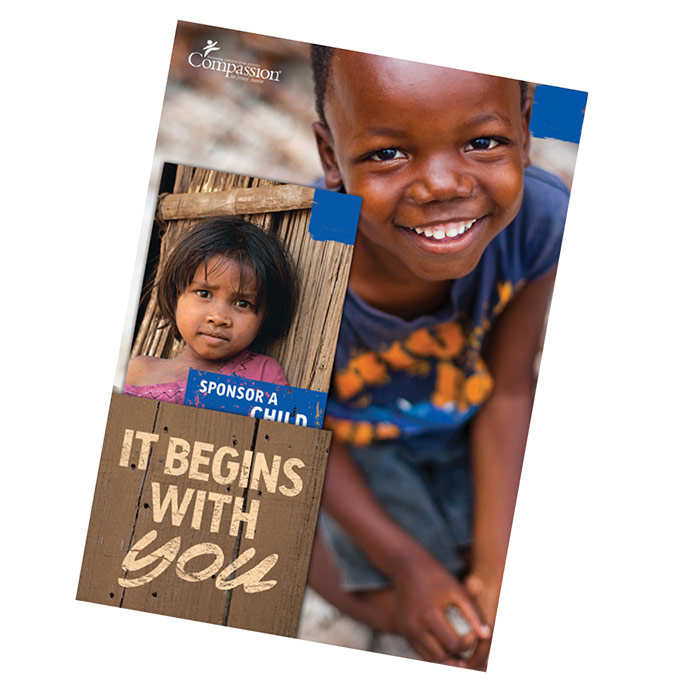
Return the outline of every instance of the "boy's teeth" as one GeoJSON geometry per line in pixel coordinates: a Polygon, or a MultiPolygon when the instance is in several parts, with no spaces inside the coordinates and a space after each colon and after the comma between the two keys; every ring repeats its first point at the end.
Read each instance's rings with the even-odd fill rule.
{"type": "Polygon", "coordinates": [[[466,222],[456,222],[423,227],[410,228],[420,235],[424,235],[428,238],[433,238],[437,240],[441,240],[445,238],[453,238],[462,235],[470,229],[479,218],[466,222]]]}

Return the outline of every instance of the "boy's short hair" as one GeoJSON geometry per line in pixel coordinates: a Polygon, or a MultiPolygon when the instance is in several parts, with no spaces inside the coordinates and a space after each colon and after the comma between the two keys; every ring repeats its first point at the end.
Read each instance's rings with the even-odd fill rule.
{"type": "Polygon", "coordinates": [[[259,351],[265,349],[270,342],[285,337],[290,329],[295,309],[297,292],[295,272],[288,258],[285,246],[280,238],[274,233],[265,231],[256,225],[237,216],[221,216],[203,220],[177,242],[164,263],[160,277],[156,284],[157,302],[165,326],[172,326],[177,339],[181,339],[175,320],[178,300],[191,283],[200,264],[208,264],[213,257],[221,256],[239,263],[242,285],[245,273],[251,272],[258,283],[256,311],[264,311],[261,330],[249,349],[259,351]]]}
{"type": "MultiPolygon", "coordinates": [[[[310,56],[314,86],[315,100],[315,106],[317,114],[324,125],[328,126],[325,116],[324,106],[326,91],[329,79],[331,61],[335,48],[314,44],[310,47],[310,56]]],[[[524,81],[518,81],[520,86],[521,94],[521,108],[524,109],[527,97],[528,87],[528,83],[524,81]]]]}

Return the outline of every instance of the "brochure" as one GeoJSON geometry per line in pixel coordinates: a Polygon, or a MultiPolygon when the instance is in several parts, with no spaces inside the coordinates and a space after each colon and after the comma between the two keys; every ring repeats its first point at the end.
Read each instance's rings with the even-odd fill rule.
{"type": "MultiPolygon", "coordinates": [[[[588,94],[543,84],[452,69],[180,21],[177,28],[154,159],[147,225],[155,218],[138,310],[133,309],[108,424],[78,597],[86,600],[485,670],[514,506],[531,407],[588,94]],[[299,280],[298,304],[291,324],[255,348],[268,305],[264,277],[249,255],[216,253],[185,278],[198,301],[218,297],[221,288],[249,327],[247,376],[225,349],[225,318],[205,315],[202,332],[156,298],[166,274],[166,257],[203,221],[239,215],[279,240],[299,280]],[[395,573],[395,556],[416,568],[418,572],[395,573]],[[505,501],[492,506],[481,490],[497,490],[505,501]],[[337,463],[325,477],[330,441],[337,463]],[[169,402],[142,391],[155,385],[169,402]]],[[[169,293],[181,303],[182,287],[169,293]]]]}

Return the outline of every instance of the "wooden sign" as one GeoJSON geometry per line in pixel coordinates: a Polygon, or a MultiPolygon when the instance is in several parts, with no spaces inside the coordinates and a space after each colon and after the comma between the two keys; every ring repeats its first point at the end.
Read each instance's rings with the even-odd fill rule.
{"type": "Polygon", "coordinates": [[[77,596],[81,600],[289,636],[296,634],[329,446],[330,432],[114,394],[110,409],[77,596]]]}

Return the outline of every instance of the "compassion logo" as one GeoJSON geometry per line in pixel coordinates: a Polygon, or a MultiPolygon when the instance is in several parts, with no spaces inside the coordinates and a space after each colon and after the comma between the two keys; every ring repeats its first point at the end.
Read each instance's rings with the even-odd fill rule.
{"type": "Polygon", "coordinates": [[[223,73],[226,78],[260,83],[266,81],[274,81],[278,82],[282,71],[263,68],[260,65],[241,61],[228,60],[215,55],[215,52],[220,50],[217,41],[208,40],[202,50],[189,53],[188,62],[192,67],[223,73]]]}

